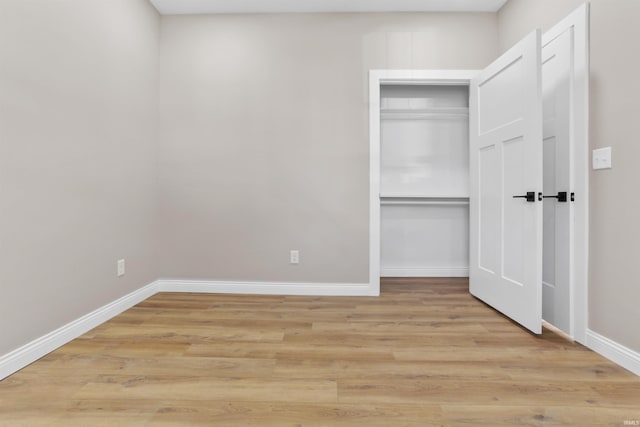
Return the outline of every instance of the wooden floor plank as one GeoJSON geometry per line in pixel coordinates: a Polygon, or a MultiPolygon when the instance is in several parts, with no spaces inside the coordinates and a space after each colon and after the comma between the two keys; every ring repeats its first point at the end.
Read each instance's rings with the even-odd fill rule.
{"type": "Polygon", "coordinates": [[[383,425],[414,427],[434,427],[443,425],[441,408],[437,406],[421,405],[406,406],[388,405],[353,405],[318,403],[304,403],[300,404],[265,402],[214,402],[206,407],[183,401],[164,402],[165,406],[158,411],[149,425],[166,427],[193,426],[225,426],[232,427],[254,425],[263,427],[300,426],[310,427],[314,426],[359,427],[367,427],[383,425]]]}
{"type": "Polygon", "coordinates": [[[529,426],[533,427],[544,426],[554,426],[574,427],[579,426],[602,427],[625,426],[624,421],[632,421],[638,418],[628,418],[620,408],[596,407],[572,407],[558,406],[548,407],[531,405],[527,406],[446,406],[442,406],[443,425],[464,427],[481,426],[529,426]]]}
{"type": "Polygon", "coordinates": [[[640,379],[589,350],[545,330],[541,336],[534,336],[470,295],[466,279],[383,279],[381,297],[325,297],[226,295],[162,293],[152,297],[0,382],[0,426],[240,426],[532,426],[619,425],[640,420],[640,379]]]}
{"type": "Polygon", "coordinates": [[[196,376],[190,377],[179,377],[172,375],[151,376],[115,375],[103,375],[85,385],[73,395],[73,400],[92,400],[126,398],[136,400],[174,399],[200,401],[204,404],[213,401],[262,401],[285,402],[337,402],[337,384],[336,380],[312,379],[244,378],[220,378],[196,376]]]}

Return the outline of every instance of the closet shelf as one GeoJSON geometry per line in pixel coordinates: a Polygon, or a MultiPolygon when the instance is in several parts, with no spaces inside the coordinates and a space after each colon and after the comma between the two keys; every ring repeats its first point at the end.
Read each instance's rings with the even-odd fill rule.
{"type": "Polygon", "coordinates": [[[381,109],[381,120],[411,120],[434,119],[444,119],[448,118],[457,119],[467,119],[469,115],[469,109],[461,107],[451,107],[447,108],[412,109],[381,109]]]}
{"type": "Polygon", "coordinates": [[[414,195],[410,196],[398,196],[380,195],[380,205],[439,205],[460,206],[469,204],[469,198],[464,196],[419,196],[414,195]]]}

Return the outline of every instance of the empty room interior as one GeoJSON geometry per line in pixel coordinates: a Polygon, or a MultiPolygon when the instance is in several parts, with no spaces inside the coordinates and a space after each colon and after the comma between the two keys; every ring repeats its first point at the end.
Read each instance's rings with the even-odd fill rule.
{"type": "Polygon", "coordinates": [[[639,198],[635,197],[640,171],[631,161],[640,158],[639,56],[634,52],[640,40],[640,2],[629,0],[331,0],[0,0],[0,426],[240,425],[287,426],[640,425],[640,282],[634,269],[640,258],[639,198]]]}

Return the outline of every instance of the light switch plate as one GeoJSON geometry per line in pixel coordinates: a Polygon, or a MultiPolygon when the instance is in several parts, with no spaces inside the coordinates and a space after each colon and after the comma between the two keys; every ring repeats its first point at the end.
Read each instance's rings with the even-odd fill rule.
{"type": "Polygon", "coordinates": [[[593,150],[592,157],[592,165],[594,170],[603,169],[612,169],[612,149],[613,148],[609,147],[602,148],[593,150]]]}
{"type": "Polygon", "coordinates": [[[124,276],[125,272],[125,260],[123,259],[121,259],[117,261],[117,276],[120,277],[124,276]]]}

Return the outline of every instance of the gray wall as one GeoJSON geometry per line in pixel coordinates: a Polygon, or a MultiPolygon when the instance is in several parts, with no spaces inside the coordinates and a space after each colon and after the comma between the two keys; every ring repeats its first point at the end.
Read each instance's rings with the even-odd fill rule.
{"type": "MultiPolygon", "coordinates": [[[[640,351],[640,335],[637,330],[640,320],[640,287],[636,270],[640,254],[640,226],[638,222],[640,200],[636,195],[640,174],[637,162],[640,157],[640,144],[637,139],[640,134],[640,84],[637,77],[640,73],[640,58],[636,53],[640,32],[637,19],[640,14],[640,3],[636,0],[591,0],[591,34],[590,143],[592,149],[607,146],[613,146],[613,169],[590,172],[590,249],[589,328],[636,351],[640,351]]],[[[583,2],[575,0],[512,0],[500,11],[498,20],[501,50],[506,49],[534,27],[549,28],[583,2]]]]}
{"type": "Polygon", "coordinates": [[[0,5],[0,217],[0,356],[154,280],[156,273],[151,254],[156,187],[155,151],[157,115],[157,72],[159,16],[146,0],[14,0],[1,0],[0,5]],[[127,259],[127,275],[116,279],[116,261],[119,257],[127,259]]]}
{"type": "Polygon", "coordinates": [[[412,14],[360,14],[177,16],[162,16],[160,108],[160,277],[242,280],[359,283],[368,282],[368,68],[478,69],[497,57],[497,14],[412,14]],[[296,266],[289,265],[289,249],[301,250],[301,264],[296,266]]]}

